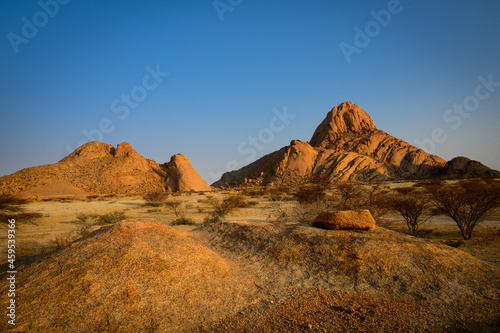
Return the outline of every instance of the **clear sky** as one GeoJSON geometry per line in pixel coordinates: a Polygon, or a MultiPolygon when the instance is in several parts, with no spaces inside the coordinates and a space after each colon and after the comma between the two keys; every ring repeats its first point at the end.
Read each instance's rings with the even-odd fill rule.
{"type": "Polygon", "coordinates": [[[181,152],[188,157],[204,179],[212,184],[223,171],[240,167],[297,139],[307,141],[332,107],[344,101],[353,101],[369,113],[378,128],[448,160],[459,155],[478,160],[495,169],[500,169],[500,2],[496,0],[457,1],[395,0],[372,1],[292,0],[263,1],[259,0],[135,0],[43,0],[39,1],[1,0],[0,5],[0,90],[1,110],[0,133],[0,175],[10,174],[22,168],[56,162],[86,140],[97,139],[115,145],[126,140],[142,155],[161,163],[169,161],[171,155],[181,152]]]}

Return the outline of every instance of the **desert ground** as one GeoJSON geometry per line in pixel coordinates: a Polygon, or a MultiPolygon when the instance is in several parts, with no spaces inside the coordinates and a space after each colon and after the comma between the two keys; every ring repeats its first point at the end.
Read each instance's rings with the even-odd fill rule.
{"type": "MultiPolygon", "coordinates": [[[[121,212],[129,218],[151,218],[168,225],[177,218],[173,211],[166,206],[154,207],[145,205],[145,201],[141,195],[108,195],[70,196],[48,196],[32,202],[27,207],[28,211],[40,213],[43,217],[39,219],[33,224],[22,224],[19,228],[17,238],[22,250],[29,254],[31,250],[48,245],[52,241],[68,239],[78,237],[81,226],[89,226],[89,232],[101,227],[90,222],[85,223],[77,217],[81,215],[102,214],[121,212]]],[[[451,218],[444,216],[435,216],[421,226],[418,236],[423,238],[451,244],[481,260],[500,266],[500,213],[490,215],[475,228],[473,239],[464,241],[459,230],[451,218]]],[[[202,224],[211,207],[205,200],[207,196],[221,198],[239,192],[234,190],[221,190],[212,192],[187,192],[171,195],[168,200],[182,202],[181,210],[183,214],[194,221],[195,225],[177,225],[173,227],[185,230],[191,230],[202,224]]],[[[273,201],[271,195],[246,196],[251,205],[229,213],[224,220],[266,222],[272,221],[272,214],[277,206],[286,208],[294,205],[294,201],[273,201]]],[[[398,214],[389,214],[383,226],[388,229],[403,233],[409,234],[405,221],[398,214]]],[[[399,182],[388,185],[392,188],[412,186],[413,182],[399,182]]],[[[5,243],[6,235],[2,234],[1,239],[5,243]]],[[[6,246],[2,246],[4,258],[6,246]]]]}
{"type": "MultiPolygon", "coordinates": [[[[173,253],[190,250],[191,259],[174,259],[182,262],[188,275],[183,282],[176,282],[176,286],[186,285],[200,291],[189,299],[184,288],[184,299],[180,304],[179,297],[169,302],[178,309],[167,322],[160,320],[136,321],[142,331],[273,332],[303,331],[320,332],[342,331],[347,332],[371,331],[392,332],[495,332],[500,326],[500,318],[497,312],[499,301],[498,284],[500,268],[500,216],[496,212],[476,227],[472,240],[464,240],[454,222],[447,217],[437,216],[422,225],[416,237],[410,235],[403,219],[393,212],[371,232],[321,230],[295,221],[275,222],[273,217],[278,209],[290,209],[296,204],[289,194],[278,198],[270,194],[245,195],[248,205],[230,212],[218,223],[202,224],[212,208],[207,199],[222,198],[241,192],[237,190],[218,190],[209,192],[188,192],[171,194],[166,201],[179,203],[177,212],[165,205],[156,207],[147,205],[142,195],[103,195],[38,197],[26,205],[27,211],[42,214],[35,224],[19,224],[16,235],[18,264],[28,265],[26,279],[35,272],[54,267],[67,260],[63,253],[70,250],[85,252],[86,241],[102,245],[101,252],[120,250],[130,245],[115,237],[130,232],[130,224],[96,225],[91,217],[115,213],[137,224],[137,234],[131,234],[138,248],[151,236],[155,244],[165,237],[179,246],[173,253]],[[385,243],[403,244],[402,249],[421,249],[422,256],[399,251],[385,243]],[[189,225],[169,225],[181,216],[192,221],[189,225]],[[423,269],[424,276],[433,275],[427,282],[416,280],[423,269]],[[340,268],[342,279],[332,277],[331,272],[340,268]],[[199,281],[198,271],[208,271],[199,281]],[[184,260],[193,261],[184,265],[184,260]]],[[[130,319],[107,315],[106,320],[94,319],[98,326],[89,325],[88,331],[119,332],[137,331],[130,319]]],[[[32,326],[21,325],[12,331],[20,332],[28,328],[36,333],[52,326],[53,332],[65,327],[70,331],[79,331],[71,310],[64,310],[58,326],[49,320],[32,326]]],[[[64,276],[71,273],[54,273],[53,290],[77,278],[64,276]]],[[[149,297],[159,308],[150,309],[152,314],[163,317],[162,298],[157,295],[149,297]]],[[[155,276],[165,276],[165,281],[173,281],[177,278],[155,267],[155,276]]],[[[44,299],[57,305],[65,290],[58,291],[59,298],[53,299],[49,290],[44,299]]],[[[93,295],[94,290],[120,288],[120,284],[109,287],[107,283],[84,292],[93,295]]],[[[409,186],[412,182],[395,182],[384,185],[390,189],[409,186]]],[[[133,281],[128,280],[127,295],[137,291],[133,281]]],[[[3,232],[1,249],[6,249],[7,238],[3,232]]],[[[26,290],[26,302],[35,302],[26,290]]],[[[129,298],[127,302],[142,304],[138,299],[129,298]]],[[[121,273],[113,268],[112,280],[121,273]]],[[[141,258],[145,255],[133,253],[132,258],[141,258]]],[[[37,285],[34,277],[27,285],[37,285]]],[[[41,316],[37,311],[29,316],[41,316]]],[[[173,290],[161,291],[171,294],[173,290]]]]}

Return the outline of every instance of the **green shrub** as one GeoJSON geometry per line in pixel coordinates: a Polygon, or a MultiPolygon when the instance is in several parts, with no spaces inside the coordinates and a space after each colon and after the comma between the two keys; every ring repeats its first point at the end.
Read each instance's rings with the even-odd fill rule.
{"type": "Polygon", "coordinates": [[[128,218],[123,212],[116,211],[111,213],[101,215],[97,215],[95,218],[95,224],[98,225],[104,225],[116,223],[128,218]]]}

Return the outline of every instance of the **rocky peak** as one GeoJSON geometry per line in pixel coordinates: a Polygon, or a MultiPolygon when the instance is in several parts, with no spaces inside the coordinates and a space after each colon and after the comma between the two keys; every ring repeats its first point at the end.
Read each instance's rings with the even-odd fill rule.
{"type": "Polygon", "coordinates": [[[129,143],[125,142],[118,144],[114,154],[115,157],[130,156],[139,155],[132,147],[129,143]]]}
{"type": "Polygon", "coordinates": [[[326,117],[316,130],[310,141],[311,146],[316,147],[326,147],[340,137],[349,133],[364,133],[377,129],[369,115],[359,106],[348,101],[334,107],[326,116],[326,117]]]}
{"type": "Polygon", "coordinates": [[[180,191],[188,191],[192,190],[201,191],[210,191],[211,189],[210,185],[204,181],[194,168],[188,158],[182,154],[179,153],[172,156],[169,162],[162,165],[162,167],[165,171],[167,175],[166,180],[166,189],[173,192],[180,191]]]}
{"type": "Polygon", "coordinates": [[[112,155],[115,153],[115,149],[112,145],[103,143],[99,141],[91,141],[84,144],[79,147],[72,153],[63,158],[60,162],[64,162],[77,159],[89,159],[102,158],[108,155],[112,155]]]}

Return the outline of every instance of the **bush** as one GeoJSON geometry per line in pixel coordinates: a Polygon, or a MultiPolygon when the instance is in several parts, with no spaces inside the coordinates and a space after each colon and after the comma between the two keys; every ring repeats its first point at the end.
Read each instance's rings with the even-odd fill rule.
{"type": "Polygon", "coordinates": [[[101,215],[97,215],[94,217],[96,226],[97,225],[102,225],[113,224],[121,221],[128,218],[123,212],[120,212],[116,211],[111,213],[101,215]]]}
{"type": "Polygon", "coordinates": [[[289,216],[291,220],[296,221],[307,224],[312,224],[321,212],[328,210],[328,204],[323,201],[315,201],[317,202],[299,204],[293,207],[290,212],[289,216]]]}
{"type": "Polygon", "coordinates": [[[158,207],[162,205],[166,200],[169,196],[169,194],[165,192],[151,192],[144,195],[143,198],[146,202],[145,205],[148,206],[158,207]]]}
{"type": "Polygon", "coordinates": [[[179,200],[168,200],[170,201],[165,201],[164,203],[166,207],[173,211],[173,212],[176,217],[180,217],[182,215],[182,211],[184,207],[183,203],[179,200]]]}
{"type": "Polygon", "coordinates": [[[286,222],[290,220],[288,210],[283,207],[278,203],[277,203],[272,206],[272,209],[267,218],[268,221],[277,222],[286,222]]]}
{"type": "Polygon", "coordinates": [[[486,215],[497,207],[500,207],[500,187],[497,182],[476,180],[459,181],[456,185],[448,185],[441,183],[432,183],[427,185],[426,188],[437,211],[448,216],[454,220],[459,228],[464,239],[467,240],[471,238],[473,230],[477,224],[483,221],[486,215]]]}
{"type": "Polygon", "coordinates": [[[379,184],[362,185],[351,182],[340,182],[335,185],[336,190],[335,199],[331,206],[335,210],[369,210],[371,214],[376,221],[381,221],[382,217],[386,215],[391,209],[390,205],[388,204],[386,196],[381,189],[379,184]]]}
{"type": "Polygon", "coordinates": [[[9,219],[15,219],[17,223],[28,223],[35,224],[35,220],[42,217],[42,214],[36,213],[27,212],[23,205],[27,204],[29,201],[25,199],[6,194],[0,194],[0,224],[7,224],[9,219]]]}
{"type": "Polygon", "coordinates": [[[427,221],[431,218],[432,214],[426,214],[426,212],[430,207],[430,201],[428,196],[411,188],[404,188],[396,190],[401,194],[393,196],[388,199],[388,203],[390,207],[401,214],[404,219],[411,234],[416,235],[421,224],[427,221]]]}
{"type": "Polygon", "coordinates": [[[326,191],[327,187],[322,184],[310,184],[301,186],[300,186],[294,195],[296,199],[299,203],[311,203],[324,200],[326,196],[326,191]]]}
{"type": "Polygon", "coordinates": [[[171,222],[171,225],[175,226],[176,225],[194,225],[195,223],[195,221],[189,218],[184,217],[180,217],[175,220],[171,222]]]}
{"type": "Polygon", "coordinates": [[[89,225],[83,225],[79,227],[77,231],[78,235],[82,238],[88,236],[91,232],[90,230],[91,226],[89,225]]]}
{"type": "Polygon", "coordinates": [[[94,217],[92,215],[84,214],[79,214],[78,216],[77,214],[77,218],[80,222],[85,223],[86,223],[92,218],[94,217]]]}
{"type": "Polygon", "coordinates": [[[365,205],[366,201],[367,200],[363,200],[363,192],[360,186],[354,183],[350,182],[340,182],[335,185],[339,195],[338,208],[340,210],[356,210],[360,205],[365,205]]]}
{"type": "Polygon", "coordinates": [[[231,194],[222,200],[222,201],[212,196],[207,196],[207,203],[213,207],[213,210],[204,220],[205,223],[210,223],[219,222],[224,216],[238,208],[248,207],[248,203],[245,196],[241,194],[231,194]]]}
{"type": "Polygon", "coordinates": [[[215,213],[216,212],[211,212],[209,215],[204,218],[204,224],[207,224],[219,222],[221,221],[221,216],[215,213]]]}
{"type": "Polygon", "coordinates": [[[75,237],[70,234],[65,234],[67,235],[59,235],[54,239],[49,242],[49,246],[50,252],[53,251],[58,251],[67,248],[75,239],[75,237]]]}

